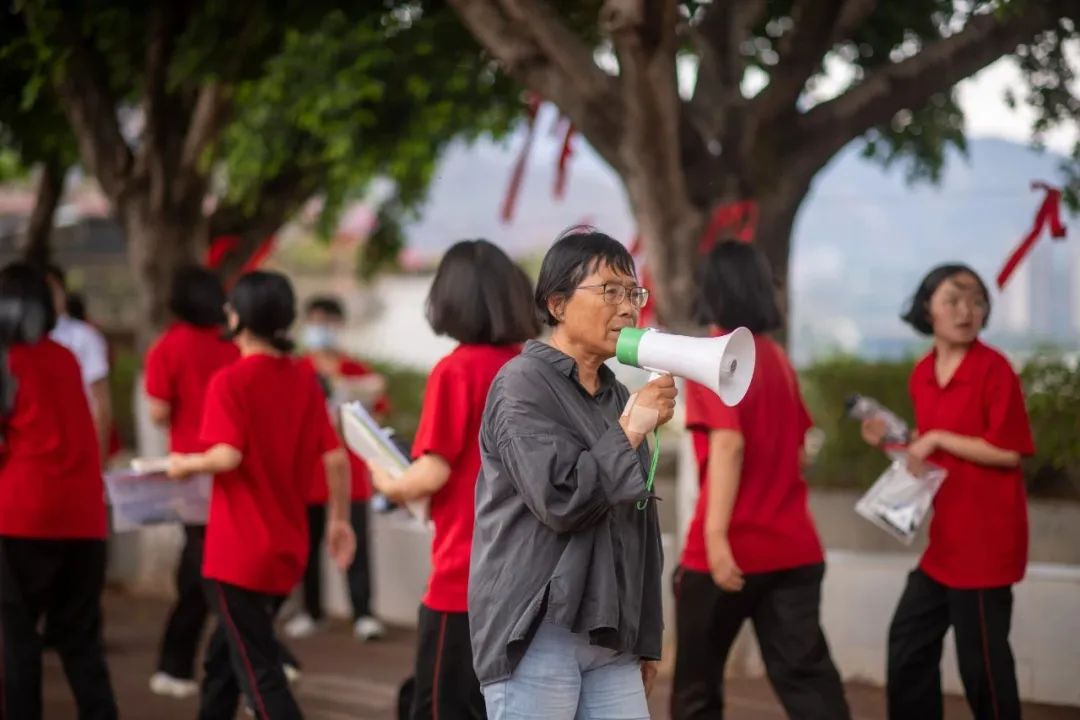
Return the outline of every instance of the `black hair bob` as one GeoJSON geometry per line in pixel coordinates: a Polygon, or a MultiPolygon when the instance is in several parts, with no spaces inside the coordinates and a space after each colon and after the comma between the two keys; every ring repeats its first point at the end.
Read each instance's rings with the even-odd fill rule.
{"type": "Polygon", "coordinates": [[[715,325],[728,331],[744,326],[754,334],[770,332],[781,327],[783,320],[777,300],[777,294],[768,260],[760,250],[751,244],[728,239],[714,246],[704,259],[699,279],[696,313],[698,321],[705,325],[715,325]]]}
{"type": "Polygon", "coordinates": [[[532,285],[526,273],[499,248],[490,242],[482,239],[460,241],[450,248],[440,262],[426,302],[426,317],[435,334],[448,336],[463,344],[501,345],[522,343],[539,335],[539,326],[531,308],[532,285]]]}
{"type": "Polygon", "coordinates": [[[911,299],[907,308],[900,318],[919,333],[928,336],[934,333],[929,309],[930,299],[943,282],[958,275],[965,274],[971,275],[978,285],[986,302],[986,313],[984,317],[983,328],[989,322],[991,307],[990,293],[982,278],[968,265],[960,263],[947,263],[935,267],[923,278],[911,299]]]}
{"type": "Polygon", "coordinates": [[[173,276],[169,300],[169,310],[177,320],[199,327],[214,327],[222,325],[225,321],[224,308],[226,297],[222,284],[218,276],[207,268],[195,265],[190,265],[178,269],[173,276]]]}
{"type": "Polygon", "coordinates": [[[293,351],[294,345],[287,335],[288,330],[296,318],[296,306],[295,295],[290,281],[280,272],[254,271],[245,274],[238,279],[228,298],[228,304],[238,317],[237,326],[231,330],[233,336],[246,330],[281,352],[287,353],[293,351]]]}
{"type": "Polygon", "coordinates": [[[320,312],[334,319],[341,321],[345,320],[345,311],[342,302],[336,297],[329,295],[321,295],[310,298],[305,306],[304,311],[305,315],[320,312]]]}

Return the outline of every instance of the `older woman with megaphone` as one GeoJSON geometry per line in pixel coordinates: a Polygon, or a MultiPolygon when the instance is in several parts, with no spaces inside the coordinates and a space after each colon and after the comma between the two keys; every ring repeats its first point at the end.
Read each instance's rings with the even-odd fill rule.
{"type": "Polygon", "coordinates": [[[618,720],[646,720],[649,716],[646,697],[661,650],[662,619],[661,596],[662,550],[657,510],[647,486],[649,454],[645,436],[672,418],[677,390],[671,375],[660,376],[639,390],[628,413],[630,394],[603,362],[614,357],[621,330],[634,326],[649,293],[637,283],[633,260],[624,246],[605,234],[588,229],[561,236],[544,258],[535,294],[538,312],[552,331],[547,342],[529,341],[522,354],[505,365],[491,386],[480,434],[482,466],[478,480],[468,605],[475,669],[483,690],[489,718],[542,718],[549,720],[602,717],[618,720]]]}

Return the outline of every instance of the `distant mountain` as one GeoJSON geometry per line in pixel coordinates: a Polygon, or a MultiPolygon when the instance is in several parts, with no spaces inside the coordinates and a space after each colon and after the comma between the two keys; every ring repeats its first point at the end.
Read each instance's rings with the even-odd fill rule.
{"type": "MultiPolygon", "coordinates": [[[[967,157],[950,156],[941,185],[906,185],[900,168],[888,171],[859,157],[856,145],[843,152],[819,175],[797,219],[792,255],[793,347],[799,360],[840,350],[872,356],[894,356],[912,351],[920,342],[896,317],[923,274],[937,263],[955,259],[970,264],[991,284],[1002,262],[1029,227],[1042,196],[1029,190],[1032,179],[1054,180],[1061,157],[1000,139],[972,139],[967,157]]],[[[539,253],[567,226],[587,221],[628,242],[635,228],[619,180],[588,147],[581,144],[571,161],[566,197],[560,201],[551,197],[559,145],[542,130],[530,155],[513,223],[504,225],[497,216],[521,142],[519,135],[503,145],[484,142],[451,148],[442,162],[421,220],[408,229],[411,248],[422,254],[436,254],[461,237],[487,237],[517,255],[539,253]]],[[[996,301],[990,337],[1017,346],[1045,340],[1075,348],[1080,326],[1080,239],[1075,231],[1067,243],[1040,241],[1027,266],[996,301]]]]}

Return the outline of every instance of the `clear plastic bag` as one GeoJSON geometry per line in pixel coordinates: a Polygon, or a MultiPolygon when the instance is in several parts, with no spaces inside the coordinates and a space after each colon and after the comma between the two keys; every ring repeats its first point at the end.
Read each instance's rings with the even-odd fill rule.
{"type": "Polygon", "coordinates": [[[163,473],[143,473],[127,470],[105,473],[105,482],[112,513],[114,531],[120,532],[151,525],[169,523],[206,524],[212,484],[211,475],[195,475],[183,480],[172,480],[163,473]]]}
{"type": "Polygon", "coordinates": [[[906,456],[898,452],[893,458],[893,462],[856,504],[855,509],[858,514],[881,528],[906,545],[910,545],[929,510],[936,494],[947,474],[946,469],[927,463],[922,473],[917,476],[908,471],[906,456]]]}

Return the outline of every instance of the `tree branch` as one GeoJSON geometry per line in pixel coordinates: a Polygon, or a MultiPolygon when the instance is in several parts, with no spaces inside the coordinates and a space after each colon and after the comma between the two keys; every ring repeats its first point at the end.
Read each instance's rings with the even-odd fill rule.
{"type": "MultiPolygon", "coordinates": [[[[88,39],[79,30],[70,13],[65,13],[61,20],[69,54],[66,64],[57,75],[54,82],[57,94],[77,141],[82,161],[115,204],[126,194],[133,159],[131,151],[124,139],[116,112],[117,105],[108,84],[104,61],[88,39]]],[[[34,21],[28,11],[28,22],[34,21]]]]}
{"type": "Polygon", "coordinates": [[[145,86],[142,105],[145,122],[141,140],[136,151],[135,162],[135,174],[150,180],[151,202],[155,208],[163,209],[170,200],[170,190],[177,178],[181,153],[179,138],[187,118],[181,117],[181,105],[177,103],[168,86],[168,75],[175,48],[176,39],[182,31],[185,23],[183,2],[168,2],[154,5],[150,11],[144,60],[145,86]]]}
{"type": "Polygon", "coordinates": [[[834,28],[831,44],[840,43],[850,38],[853,34],[874,11],[877,5],[877,0],[845,0],[834,28]]]}
{"type": "Polygon", "coordinates": [[[618,138],[623,130],[619,110],[620,101],[617,81],[598,68],[587,45],[569,31],[542,0],[449,0],[452,6],[472,33],[508,74],[545,99],[554,102],[582,133],[597,152],[617,170],[622,164],[618,151],[618,138]]]}
{"type": "Polygon", "coordinates": [[[944,91],[1008,53],[1041,31],[1054,27],[1059,17],[1080,11],[1079,0],[1061,0],[1057,2],[1026,3],[1022,12],[990,13],[973,16],[962,30],[951,36],[934,42],[912,57],[872,72],[860,83],[838,97],[814,107],[799,120],[799,144],[810,149],[816,155],[828,158],[848,142],[875,126],[887,122],[901,109],[922,107],[933,95],[944,91]]]}
{"type": "Polygon", "coordinates": [[[218,82],[211,81],[200,88],[192,114],[187,133],[184,139],[179,163],[181,174],[189,172],[197,172],[199,161],[203,152],[217,137],[228,120],[230,109],[225,90],[218,82]]]}
{"type": "Polygon", "coordinates": [[[765,122],[779,114],[796,111],[796,103],[808,79],[818,71],[825,55],[831,46],[844,5],[844,0],[796,0],[791,12],[792,29],[779,39],[777,50],[780,59],[770,74],[769,83],[751,103],[751,113],[765,122]]]}
{"type": "Polygon", "coordinates": [[[34,206],[26,230],[26,242],[23,254],[29,262],[42,266],[50,262],[52,254],[52,238],[55,213],[62,197],[67,166],[55,156],[44,159],[42,164],[34,206]]]}
{"type": "Polygon", "coordinates": [[[740,113],[745,104],[740,88],[746,65],[741,45],[750,37],[752,29],[766,12],[766,0],[728,0],[711,3],[693,35],[698,51],[699,66],[693,94],[690,104],[690,111],[695,123],[708,138],[723,138],[729,125],[739,125],[740,113]]]}

